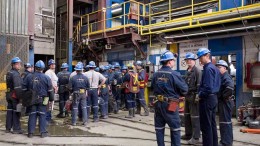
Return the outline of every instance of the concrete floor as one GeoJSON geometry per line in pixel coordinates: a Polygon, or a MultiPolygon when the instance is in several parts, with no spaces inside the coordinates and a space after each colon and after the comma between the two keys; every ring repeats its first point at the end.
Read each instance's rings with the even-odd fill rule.
{"type": "MultiPolygon", "coordinates": [[[[5,133],[5,113],[3,110],[0,114],[0,145],[6,146],[17,145],[29,145],[27,146],[36,145],[64,145],[68,146],[73,145],[91,145],[100,146],[104,145],[111,146],[152,146],[156,145],[156,140],[153,123],[153,113],[151,113],[149,117],[142,117],[137,115],[134,119],[125,119],[124,117],[128,112],[122,111],[118,114],[114,114],[110,115],[109,119],[102,120],[98,123],[93,123],[91,118],[89,124],[85,127],[81,126],[77,126],[73,127],[69,125],[71,118],[59,119],[54,118],[55,124],[48,127],[50,137],[45,138],[43,139],[39,137],[37,133],[33,138],[27,138],[26,134],[22,135],[16,135],[8,133],[5,133]]],[[[239,132],[242,127],[237,124],[234,118],[234,146],[253,146],[260,145],[260,135],[254,134],[243,133],[239,132]]],[[[166,146],[170,145],[169,128],[166,128],[165,140],[166,146]]],[[[22,121],[22,126],[25,130],[27,126],[27,121],[28,117],[23,117],[21,121],[22,121]]],[[[57,115],[58,110],[54,110],[52,115],[57,115]]],[[[182,145],[186,145],[188,141],[182,141],[182,145]]],[[[182,126],[182,134],[184,133],[184,129],[182,126]]]]}

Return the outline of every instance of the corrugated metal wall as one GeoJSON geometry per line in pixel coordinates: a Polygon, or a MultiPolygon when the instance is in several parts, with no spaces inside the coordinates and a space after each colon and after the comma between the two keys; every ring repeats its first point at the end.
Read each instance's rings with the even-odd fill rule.
{"type": "Polygon", "coordinates": [[[12,34],[27,35],[28,33],[28,0],[0,0],[0,32],[3,33],[12,34]]]}

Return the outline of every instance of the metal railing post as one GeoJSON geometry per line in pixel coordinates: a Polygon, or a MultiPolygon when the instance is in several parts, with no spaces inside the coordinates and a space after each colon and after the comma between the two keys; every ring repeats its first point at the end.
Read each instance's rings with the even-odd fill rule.
{"type": "Polygon", "coordinates": [[[171,8],[172,10],[171,5],[171,0],[169,0],[169,22],[171,19],[171,8]]]}

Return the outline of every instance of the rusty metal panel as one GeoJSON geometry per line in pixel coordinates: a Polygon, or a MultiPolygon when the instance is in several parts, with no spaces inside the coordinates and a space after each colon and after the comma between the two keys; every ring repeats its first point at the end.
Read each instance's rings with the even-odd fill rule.
{"type": "Polygon", "coordinates": [[[28,0],[0,0],[0,13],[1,11],[0,18],[0,23],[1,33],[11,34],[15,34],[26,35],[28,34],[28,0]]]}
{"type": "Polygon", "coordinates": [[[24,62],[28,62],[29,46],[29,36],[24,36],[6,35],[0,34],[0,56],[1,60],[0,65],[1,70],[0,71],[0,83],[3,82],[4,82],[4,77],[7,71],[11,69],[11,59],[14,57],[18,56],[24,62]]]}

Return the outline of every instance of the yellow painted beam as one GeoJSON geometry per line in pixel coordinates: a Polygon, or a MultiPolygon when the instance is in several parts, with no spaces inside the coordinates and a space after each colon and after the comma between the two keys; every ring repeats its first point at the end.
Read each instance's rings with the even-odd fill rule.
{"type": "Polygon", "coordinates": [[[238,21],[243,20],[251,19],[256,18],[260,18],[260,14],[257,14],[255,15],[242,17],[241,19],[240,17],[228,19],[216,21],[210,22],[202,23],[191,25],[173,28],[165,29],[157,31],[152,31],[152,30],[146,33],[141,34],[143,35],[157,34],[161,33],[173,31],[187,29],[199,27],[206,26],[214,25],[218,24],[222,24],[225,23],[238,21]]]}
{"type": "Polygon", "coordinates": [[[6,83],[0,83],[0,91],[3,91],[7,89],[6,83]]]}

